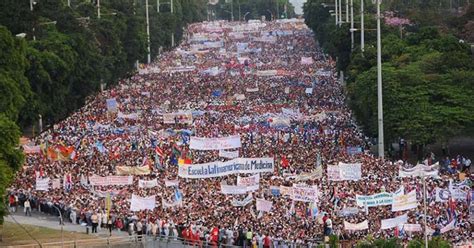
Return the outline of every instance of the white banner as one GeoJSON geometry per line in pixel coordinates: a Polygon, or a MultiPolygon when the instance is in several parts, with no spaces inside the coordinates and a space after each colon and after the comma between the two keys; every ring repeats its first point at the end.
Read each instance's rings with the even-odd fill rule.
{"type": "Polygon", "coordinates": [[[224,194],[248,194],[246,193],[250,191],[247,187],[243,186],[231,185],[222,184],[221,182],[221,193],[224,194]]]}
{"type": "Polygon", "coordinates": [[[368,220],[366,220],[362,222],[355,224],[350,223],[344,220],[344,230],[357,231],[364,230],[368,229],[368,220]]]}
{"type": "Polygon", "coordinates": [[[137,211],[149,209],[147,210],[153,210],[156,206],[156,200],[155,196],[143,197],[138,196],[134,194],[132,194],[130,209],[132,211],[137,211]]]}
{"type": "Polygon", "coordinates": [[[406,177],[417,176],[421,177],[425,176],[428,177],[439,178],[438,173],[438,164],[435,164],[431,166],[427,166],[422,164],[419,164],[412,168],[408,168],[408,169],[401,166],[400,165],[399,172],[399,177],[406,177]]]}
{"type": "Polygon", "coordinates": [[[435,201],[438,202],[447,202],[449,199],[451,195],[451,192],[449,190],[445,189],[444,189],[437,187],[436,190],[436,197],[435,201]]]}
{"type": "Polygon", "coordinates": [[[456,219],[454,218],[452,221],[442,228],[441,227],[440,233],[445,233],[447,232],[455,229],[455,223],[456,219]]]}
{"type": "Polygon", "coordinates": [[[328,165],[327,174],[328,172],[328,180],[334,181],[349,180],[360,180],[362,176],[361,171],[361,163],[345,163],[339,162],[339,164],[337,165],[328,165]]]}
{"type": "Polygon", "coordinates": [[[420,224],[404,224],[403,227],[403,231],[408,232],[421,232],[422,230],[422,228],[420,224]]]}
{"type": "Polygon", "coordinates": [[[300,63],[303,65],[309,65],[313,64],[313,60],[312,57],[301,57],[301,59],[300,63]]]}
{"type": "Polygon", "coordinates": [[[253,201],[253,198],[251,194],[249,194],[242,200],[238,200],[234,199],[232,202],[232,206],[239,207],[243,207],[247,205],[253,201]]]}
{"type": "Polygon", "coordinates": [[[37,177],[36,180],[36,190],[39,191],[48,191],[49,189],[49,184],[50,178],[41,178],[37,177]]]}
{"type": "Polygon", "coordinates": [[[103,177],[95,175],[94,175],[89,178],[89,180],[91,185],[94,186],[107,186],[126,185],[131,185],[133,182],[133,176],[111,176],[103,177]]]}
{"type": "Polygon", "coordinates": [[[236,135],[232,136],[216,138],[205,138],[192,136],[190,139],[190,143],[189,147],[190,149],[199,150],[216,150],[231,149],[240,148],[241,146],[241,140],[240,135],[236,135]]]}
{"type": "Polygon", "coordinates": [[[166,124],[192,124],[193,120],[192,113],[190,112],[178,112],[174,113],[165,113],[161,116],[163,116],[163,123],[166,124]]]}
{"type": "Polygon", "coordinates": [[[157,179],[151,180],[142,180],[140,179],[138,183],[139,188],[152,188],[158,186],[158,182],[157,179]]]}
{"type": "Polygon", "coordinates": [[[408,219],[407,213],[403,215],[393,218],[387,219],[383,219],[381,222],[381,229],[388,229],[393,228],[406,223],[408,219]]]}
{"type": "Polygon", "coordinates": [[[412,191],[405,195],[398,195],[393,197],[392,212],[398,211],[402,211],[410,209],[415,208],[419,205],[418,204],[416,197],[416,190],[412,190],[412,191]]]}
{"type": "Polygon", "coordinates": [[[296,175],[295,178],[296,182],[305,181],[309,180],[320,179],[322,176],[322,166],[316,168],[311,172],[306,172],[296,175]]]}
{"type": "Polygon", "coordinates": [[[165,180],[165,186],[168,187],[179,186],[179,180],[177,179],[175,180],[165,180]]]}
{"type": "Polygon", "coordinates": [[[182,205],[182,200],[180,201],[175,201],[171,203],[166,202],[162,197],[162,201],[161,203],[163,208],[172,208],[177,207],[182,205]]]}
{"type": "Polygon", "coordinates": [[[311,186],[307,185],[293,185],[292,192],[292,198],[294,201],[311,202],[317,202],[318,200],[318,193],[317,186],[315,185],[311,186]]]}
{"type": "Polygon", "coordinates": [[[185,178],[206,178],[219,177],[233,174],[246,173],[252,174],[256,173],[267,172],[274,172],[274,158],[237,158],[225,162],[217,161],[209,163],[201,164],[197,164],[185,165],[179,166],[178,176],[185,178]]]}
{"type": "Polygon", "coordinates": [[[258,174],[255,175],[247,177],[242,177],[238,176],[237,179],[237,186],[242,186],[247,187],[247,190],[252,191],[258,190],[260,185],[259,186],[260,179],[260,175],[258,174]]]}
{"type": "Polygon", "coordinates": [[[61,184],[60,179],[52,179],[52,189],[56,189],[61,187],[61,184]]]}
{"type": "Polygon", "coordinates": [[[118,112],[117,118],[124,119],[132,119],[134,120],[138,119],[139,115],[138,113],[124,114],[122,112],[118,112]]]}
{"type": "Polygon", "coordinates": [[[272,201],[268,201],[264,199],[257,199],[256,202],[256,207],[257,211],[270,212],[272,207],[272,201]]]}
{"type": "Polygon", "coordinates": [[[237,150],[233,151],[219,150],[219,157],[227,158],[229,159],[233,159],[239,157],[239,151],[237,150]]]}

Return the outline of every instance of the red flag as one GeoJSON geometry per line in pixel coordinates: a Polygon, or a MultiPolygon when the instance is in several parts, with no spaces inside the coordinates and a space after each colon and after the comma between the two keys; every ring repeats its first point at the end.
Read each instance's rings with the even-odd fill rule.
{"type": "Polygon", "coordinates": [[[156,154],[160,157],[163,158],[164,157],[164,153],[162,149],[161,149],[158,145],[155,149],[156,154]]]}
{"type": "Polygon", "coordinates": [[[289,162],[286,157],[287,156],[282,156],[281,161],[281,166],[286,169],[287,167],[288,169],[289,163],[289,162]]]}

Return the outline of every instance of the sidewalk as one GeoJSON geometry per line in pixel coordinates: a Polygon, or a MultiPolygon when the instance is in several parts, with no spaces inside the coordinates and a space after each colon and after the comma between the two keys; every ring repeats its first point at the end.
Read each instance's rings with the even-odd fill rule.
{"type": "MultiPolygon", "coordinates": [[[[5,216],[4,220],[8,222],[15,223],[14,218],[19,224],[24,224],[37,226],[49,228],[57,230],[61,230],[61,226],[59,223],[59,217],[45,214],[34,211],[32,212],[32,216],[24,216],[23,208],[19,208],[16,213],[12,213],[12,215],[5,216]]],[[[86,234],[86,227],[77,224],[73,224],[66,220],[63,226],[64,231],[76,232],[86,234]]],[[[107,229],[103,228],[104,229],[98,229],[98,233],[94,234],[89,234],[99,237],[108,237],[109,233],[107,229]]],[[[125,232],[114,230],[112,232],[112,236],[126,236],[129,235],[125,232]]],[[[89,226],[89,232],[92,230],[89,226]]]]}

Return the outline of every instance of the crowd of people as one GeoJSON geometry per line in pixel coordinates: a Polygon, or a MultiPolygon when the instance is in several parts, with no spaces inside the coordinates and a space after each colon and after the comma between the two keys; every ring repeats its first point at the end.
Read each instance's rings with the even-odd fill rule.
{"type": "MultiPolygon", "coordinates": [[[[303,20],[291,19],[272,22],[252,21],[245,23],[219,21],[191,24],[178,48],[160,55],[156,62],[141,68],[137,74],[90,98],[83,108],[39,135],[30,146],[41,147],[27,154],[26,161],[10,189],[10,206],[23,205],[46,213],[56,214],[58,208],[70,222],[100,228],[117,229],[133,233],[183,238],[195,242],[202,241],[256,247],[282,247],[288,242],[295,244],[311,243],[327,234],[334,234],[345,240],[359,240],[370,234],[376,237],[392,237],[396,235],[405,240],[423,236],[422,232],[403,232],[395,229],[380,230],[380,220],[400,215],[386,206],[363,208],[356,205],[355,194],[370,195],[381,192],[394,192],[403,186],[406,192],[416,189],[419,206],[408,211],[408,223],[423,225],[423,186],[420,177],[398,177],[399,163],[379,159],[370,153],[368,140],[358,128],[346,103],[343,86],[338,82],[333,59],[325,55],[317,45],[312,33],[304,24],[303,20]],[[178,168],[184,163],[198,164],[228,159],[221,156],[218,150],[206,151],[189,149],[189,137],[225,137],[239,134],[242,145],[237,149],[239,157],[248,158],[272,157],[276,166],[273,173],[261,173],[259,189],[251,193],[253,202],[244,206],[233,206],[233,200],[241,200],[248,195],[221,194],[220,183],[235,184],[237,175],[200,179],[186,179],[178,177],[178,168]],[[323,176],[304,179],[306,185],[316,185],[319,193],[317,202],[313,205],[271,192],[272,187],[294,185],[298,175],[312,172],[322,166],[323,176]],[[92,186],[90,182],[92,176],[117,175],[117,166],[149,167],[151,173],[133,176],[133,183],[126,185],[92,186]],[[362,163],[362,179],[355,181],[330,181],[326,174],[327,166],[339,163],[362,163]],[[156,207],[152,210],[130,211],[131,195],[156,196],[156,207]],[[358,223],[365,220],[369,221],[368,230],[352,231],[344,229],[344,221],[358,223]],[[256,212],[256,198],[272,201],[271,212],[256,212]],[[37,178],[51,178],[49,190],[36,190],[37,178]],[[158,185],[151,187],[139,187],[139,180],[157,179],[158,185]],[[162,114],[179,113],[171,121],[162,114]],[[165,181],[179,182],[173,187],[167,187],[165,181]],[[181,204],[173,204],[178,192],[181,204]],[[348,214],[341,214],[347,209],[359,209],[348,214]]],[[[461,173],[468,181],[470,160],[442,158],[439,163],[447,170],[440,170],[439,178],[426,178],[429,229],[454,243],[471,241],[472,229],[469,220],[470,189],[465,200],[435,202],[436,187],[447,188],[449,181],[459,184],[461,173]],[[449,224],[452,218],[456,218],[456,229],[440,234],[439,229],[449,224]]],[[[429,155],[425,163],[434,164],[438,159],[429,155]]]]}

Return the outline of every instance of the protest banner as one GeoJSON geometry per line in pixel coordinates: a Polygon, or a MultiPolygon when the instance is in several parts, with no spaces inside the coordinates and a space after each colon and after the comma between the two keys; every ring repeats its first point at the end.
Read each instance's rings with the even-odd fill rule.
{"type": "Polygon", "coordinates": [[[353,181],[360,180],[362,176],[361,173],[361,163],[345,163],[339,162],[338,165],[328,165],[327,172],[328,176],[328,180],[332,181],[353,180],[353,181]]]}
{"type": "Polygon", "coordinates": [[[296,176],[295,178],[296,182],[304,181],[318,179],[322,178],[322,167],[320,166],[321,167],[316,167],[312,172],[308,172],[302,173],[296,176]]]}
{"type": "Polygon", "coordinates": [[[165,186],[168,187],[172,187],[179,186],[179,180],[177,179],[175,180],[165,180],[165,186]]]}
{"type": "Polygon", "coordinates": [[[49,190],[49,186],[50,178],[46,177],[47,178],[41,178],[37,177],[36,180],[36,190],[39,191],[47,191],[49,190]]]}
{"type": "Polygon", "coordinates": [[[421,232],[422,230],[422,228],[420,224],[404,224],[403,227],[403,231],[408,232],[421,232]]]}
{"type": "Polygon", "coordinates": [[[435,192],[436,196],[435,201],[438,202],[447,202],[451,196],[451,192],[447,189],[444,189],[437,187],[435,192]]]}
{"type": "Polygon", "coordinates": [[[313,64],[313,60],[312,57],[301,57],[301,59],[300,63],[303,65],[309,65],[313,64]]]}
{"type": "Polygon", "coordinates": [[[249,194],[242,200],[240,200],[234,199],[231,204],[233,205],[231,206],[239,207],[243,207],[247,205],[253,201],[253,198],[251,194],[249,194]]]}
{"type": "Polygon", "coordinates": [[[219,150],[219,157],[227,158],[229,159],[233,159],[239,157],[239,151],[237,150],[233,151],[219,150]]]}
{"type": "Polygon", "coordinates": [[[192,136],[190,140],[190,144],[189,147],[190,149],[199,150],[218,150],[231,149],[240,148],[241,146],[241,140],[240,135],[233,135],[235,136],[231,136],[216,138],[205,138],[192,136]]]}
{"type": "Polygon", "coordinates": [[[259,188],[260,176],[259,174],[255,174],[255,175],[247,177],[242,177],[238,176],[237,179],[237,186],[240,186],[247,187],[247,190],[252,191],[258,190],[259,188]]]}
{"type": "Polygon", "coordinates": [[[257,199],[256,202],[256,207],[257,211],[270,212],[272,207],[272,201],[268,201],[264,199],[257,199]]]}
{"type": "Polygon", "coordinates": [[[393,197],[392,212],[398,211],[402,211],[410,209],[415,208],[419,205],[418,204],[416,197],[416,190],[413,190],[407,194],[403,195],[397,195],[393,197]]]}
{"type": "Polygon", "coordinates": [[[150,170],[149,166],[134,167],[128,166],[116,166],[116,171],[117,175],[146,175],[150,174],[150,170]]]}
{"type": "Polygon", "coordinates": [[[365,230],[368,229],[368,220],[366,220],[362,222],[356,224],[350,223],[344,220],[344,230],[355,231],[365,230]]]}
{"type": "Polygon", "coordinates": [[[163,123],[166,124],[192,124],[193,120],[192,113],[190,112],[178,112],[174,113],[164,113],[162,114],[163,118],[163,123]]]}
{"type": "Polygon", "coordinates": [[[431,166],[427,166],[422,164],[419,164],[414,167],[410,168],[405,168],[401,166],[400,165],[399,172],[399,177],[410,177],[414,176],[423,177],[428,177],[439,178],[438,171],[438,164],[435,164],[431,166]]]}
{"type": "Polygon", "coordinates": [[[247,194],[250,190],[245,186],[230,185],[222,184],[221,182],[221,193],[224,194],[247,194]]]}
{"type": "Polygon", "coordinates": [[[311,186],[307,185],[301,185],[295,184],[294,186],[293,184],[292,195],[292,200],[296,201],[309,202],[317,202],[318,200],[318,193],[317,186],[315,185],[311,186]]]}
{"type": "Polygon", "coordinates": [[[155,196],[143,197],[137,196],[139,195],[132,194],[130,209],[132,211],[149,210],[153,210],[156,206],[156,200],[155,196]]]}
{"type": "Polygon", "coordinates": [[[152,188],[158,186],[158,182],[157,179],[151,180],[142,180],[140,179],[138,183],[139,188],[152,188]]]}
{"type": "Polygon", "coordinates": [[[281,186],[280,187],[280,194],[283,196],[288,196],[292,197],[293,193],[293,187],[281,186]]]}
{"type": "Polygon", "coordinates": [[[89,178],[89,180],[91,185],[94,186],[102,186],[121,185],[131,185],[133,182],[133,176],[111,176],[103,177],[95,175],[94,175],[89,178]]]}
{"type": "Polygon", "coordinates": [[[124,119],[130,119],[134,120],[138,119],[139,115],[138,113],[123,114],[122,112],[118,112],[117,117],[117,118],[124,119]]]}
{"type": "Polygon", "coordinates": [[[359,208],[355,207],[346,207],[337,212],[339,217],[340,216],[345,217],[355,215],[359,213],[359,208]]]}
{"type": "Polygon", "coordinates": [[[356,195],[356,202],[358,206],[363,207],[367,206],[368,207],[373,207],[380,206],[389,205],[393,204],[393,193],[383,192],[371,195],[356,195]]]}
{"type": "Polygon", "coordinates": [[[24,145],[22,146],[23,148],[23,152],[26,154],[30,154],[41,153],[41,149],[40,145],[32,146],[28,145],[24,145]]]}
{"type": "Polygon", "coordinates": [[[117,112],[118,110],[118,104],[116,99],[114,98],[109,98],[111,99],[106,99],[106,102],[107,112],[117,112]]]}
{"type": "Polygon", "coordinates": [[[52,189],[57,189],[61,187],[61,183],[60,179],[52,179],[52,189]]]}
{"type": "Polygon", "coordinates": [[[201,164],[197,164],[183,165],[178,168],[178,176],[184,178],[206,178],[219,177],[233,174],[246,173],[252,174],[256,173],[267,172],[274,172],[274,158],[237,158],[225,162],[217,161],[209,163],[201,164]]]}
{"type": "Polygon", "coordinates": [[[178,201],[173,201],[175,202],[170,203],[166,201],[162,198],[162,200],[161,204],[164,209],[168,208],[172,208],[182,206],[182,200],[178,201]]]}
{"type": "Polygon", "coordinates": [[[271,194],[274,196],[280,196],[280,187],[278,186],[270,186],[269,191],[270,189],[271,194]]]}
{"type": "Polygon", "coordinates": [[[442,234],[450,231],[455,229],[456,219],[455,217],[452,221],[442,228],[440,229],[440,233],[442,234]]]}
{"type": "Polygon", "coordinates": [[[396,227],[403,224],[407,222],[408,218],[407,214],[405,214],[394,218],[386,219],[381,220],[381,229],[388,229],[396,227]]]}

